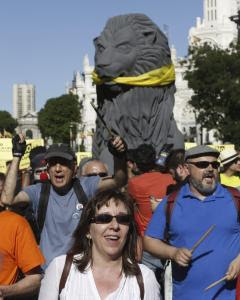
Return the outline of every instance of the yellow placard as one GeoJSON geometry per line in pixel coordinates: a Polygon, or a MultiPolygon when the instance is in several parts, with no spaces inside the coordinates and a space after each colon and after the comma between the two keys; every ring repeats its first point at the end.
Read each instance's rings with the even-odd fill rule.
{"type": "MultiPolygon", "coordinates": [[[[0,138],[0,172],[6,172],[6,161],[12,160],[12,140],[9,138],[0,138]]],[[[20,165],[20,169],[23,169],[28,168],[30,163],[29,158],[29,154],[32,149],[38,146],[44,146],[44,140],[42,139],[26,139],[27,147],[24,155],[21,160],[20,165]]]]}
{"type": "Polygon", "coordinates": [[[92,153],[90,152],[76,152],[77,160],[77,162],[78,166],[82,158],[83,159],[85,157],[92,157],[92,153]]]}
{"type": "Polygon", "coordinates": [[[6,173],[6,161],[4,160],[0,160],[0,172],[5,173],[6,173]]]}
{"type": "Polygon", "coordinates": [[[218,145],[215,144],[211,145],[207,145],[214,148],[220,152],[224,151],[222,150],[231,149],[235,149],[235,148],[234,144],[230,144],[218,145]]]}
{"type": "Polygon", "coordinates": [[[189,142],[184,144],[185,148],[185,150],[187,150],[193,147],[197,146],[197,144],[192,142],[193,143],[189,142]]]}
{"type": "MultiPolygon", "coordinates": [[[[217,151],[222,152],[223,150],[230,149],[235,149],[235,148],[234,144],[221,144],[223,145],[215,144],[210,144],[206,146],[209,146],[217,150],[217,151]]],[[[187,150],[193,147],[194,147],[198,145],[195,143],[185,143],[185,150],[187,150]]]]}

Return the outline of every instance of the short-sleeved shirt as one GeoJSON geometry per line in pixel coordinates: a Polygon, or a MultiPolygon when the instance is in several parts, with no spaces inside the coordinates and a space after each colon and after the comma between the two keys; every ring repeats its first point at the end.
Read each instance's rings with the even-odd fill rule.
{"type": "MultiPolygon", "coordinates": [[[[178,248],[183,247],[191,249],[196,242],[207,230],[210,226],[215,225],[214,229],[204,241],[198,246],[194,252],[190,266],[186,268],[177,265],[173,263],[173,299],[182,300],[219,299],[226,300],[231,300],[235,299],[235,281],[229,282],[225,285],[226,282],[223,282],[205,292],[204,289],[213,282],[221,278],[225,275],[232,260],[237,257],[240,251],[240,226],[238,221],[237,210],[232,196],[225,188],[218,184],[217,188],[213,194],[207,197],[202,201],[194,196],[191,192],[188,183],[181,188],[172,211],[169,234],[170,234],[170,244],[178,248]]],[[[158,206],[146,230],[145,235],[157,239],[163,240],[166,223],[166,197],[158,206]]]]}
{"type": "MultiPolygon", "coordinates": [[[[79,202],[73,188],[65,195],[61,196],[51,187],[50,192],[48,206],[43,229],[41,234],[40,247],[46,259],[46,264],[44,268],[48,265],[51,260],[59,255],[66,254],[72,244],[72,235],[78,224],[80,219],[83,207],[79,202]]],[[[95,194],[98,187],[99,179],[98,175],[93,177],[83,177],[79,180],[88,199],[91,199],[95,194]]],[[[28,195],[32,204],[36,216],[37,218],[37,213],[41,190],[41,183],[40,183],[26,187],[24,190],[28,195]]]]}
{"type": "Polygon", "coordinates": [[[128,183],[128,191],[131,196],[137,205],[137,210],[135,216],[139,229],[142,235],[143,235],[148,223],[152,216],[152,210],[149,196],[154,196],[155,198],[162,199],[167,193],[167,187],[175,183],[171,175],[158,172],[148,172],[131,178],[128,183]]]}
{"type": "Polygon", "coordinates": [[[36,242],[33,234],[31,228],[26,220],[21,216],[9,211],[4,211],[0,213],[0,227],[1,231],[0,236],[0,285],[9,285],[15,283],[17,278],[19,269],[24,273],[28,272],[36,267],[41,266],[44,262],[44,258],[36,242]]]}

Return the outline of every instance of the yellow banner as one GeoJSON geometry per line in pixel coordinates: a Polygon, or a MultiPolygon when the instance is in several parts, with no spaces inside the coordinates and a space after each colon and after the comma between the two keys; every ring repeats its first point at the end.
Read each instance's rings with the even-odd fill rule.
{"type": "MultiPolygon", "coordinates": [[[[210,144],[207,146],[209,146],[219,151],[220,152],[224,151],[222,150],[231,149],[235,149],[235,148],[234,144],[225,144],[221,145],[215,144],[210,144]]],[[[195,143],[185,143],[185,150],[187,150],[193,147],[197,146],[197,144],[195,143]]]]}
{"type": "MultiPolygon", "coordinates": [[[[6,161],[12,160],[12,140],[9,138],[0,138],[0,172],[6,172],[6,161]]],[[[30,163],[29,158],[29,154],[32,149],[38,146],[44,146],[44,140],[42,139],[26,139],[27,147],[24,155],[21,160],[20,167],[20,169],[23,169],[28,168],[30,163]]]]}
{"type": "Polygon", "coordinates": [[[83,159],[85,157],[92,157],[92,153],[90,152],[76,152],[77,160],[77,162],[78,166],[82,158],[83,159]]]}
{"type": "Polygon", "coordinates": [[[235,149],[235,148],[234,144],[230,144],[218,145],[212,144],[214,145],[207,145],[214,148],[220,152],[224,151],[222,150],[231,149],[235,149]]]}

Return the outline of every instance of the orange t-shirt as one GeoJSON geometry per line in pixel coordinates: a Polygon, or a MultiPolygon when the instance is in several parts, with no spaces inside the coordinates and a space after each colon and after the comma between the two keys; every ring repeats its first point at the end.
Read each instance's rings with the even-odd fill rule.
{"type": "Polygon", "coordinates": [[[0,213],[0,284],[9,285],[15,283],[18,275],[18,271],[20,268],[22,272],[25,273],[38,266],[41,266],[44,262],[44,258],[36,242],[30,226],[26,220],[21,216],[17,214],[10,211],[4,211],[0,213]]]}
{"type": "Polygon", "coordinates": [[[137,209],[135,216],[136,221],[138,224],[139,229],[142,235],[146,229],[147,226],[152,216],[152,212],[150,200],[151,195],[157,198],[162,199],[166,194],[168,186],[175,183],[171,175],[163,173],[157,172],[151,172],[145,173],[134,177],[129,180],[128,185],[128,191],[130,195],[136,203],[137,209]]]}

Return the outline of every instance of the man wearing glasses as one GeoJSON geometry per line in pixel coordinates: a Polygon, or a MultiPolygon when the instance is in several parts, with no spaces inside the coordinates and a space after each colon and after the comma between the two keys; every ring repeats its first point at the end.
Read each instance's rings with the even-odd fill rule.
{"type": "MultiPolygon", "coordinates": [[[[52,259],[67,252],[72,239],[72,235],[80,219],[83,207],[83,203],[94,196],[96,192],[120,187],[126,183],[126,166],[124,153],[126,149],[121,137],[117,136],[111,141],[114,155],[118,155],[118,157],[114,157],[114,162],[115,172],[114,176],[104,180],[98,176],[87,177],[83,176],[80,178],[80,182],[82,190],[81,195],[84,199],[80,204],[74,185],[77,168],[76,158],[75,154],[69,146],[65,144],[53,144],[46,152],[44,158],[47,162],[47,167],[50,183],[50,188],[45,217],[43,223],[43,227],[41,231],[40,246],[46,261],[44,268],[49,264],[52,259]]],[[[36,218],[39,214],[39,204],[42,192],[42,183],[31,185],[25,188],[14,197],[14,193],[20,160],[25,150],[23,146],[25,142],[23,136],[19,136],[16,141],[13,141],[13,160],[7,175],[4,188],[1,199],[2,204],[6,205],[30,203],[33,207],[36,218]]]]}
{"type": "Polygon", "coordinates": [[[92,158],[88,158],[81,166],[81,161],[79,166],[78,175],[79,177],[83,176],[92,177],[92,176],[107,177],[108,175],[108,170],[107,165],[100,161],[92,158]]]}
{"type": "Polygon", "coordinates": [[[172,260],[173,288],[173,299],[181,300],[220,299],[228,300],[235,299],[235,293],[236,279],[240,270],[240,228],[237,211],[233,197],[228,190],[218,183],[219,176],[218,172],[219,166],[218,157],[220,152],[208,146],[203,145],[194,147],[188,150],[185,155],[185,163],[189,173],[189,181],[178,192],[174,201],[168,226],[166,224],[166,215],[167,197],[158,206],[151,220],[145,233],[144,242],[145,250],[161,258],[172,260]],[[193,251],[193,246],[200,238],[211,226],[215,226],[212,232],[193,251]],[[210,284],[224,277],[225,275],[227,279],[223,281],[207,291],[203,290],[210,284]],[[168,243],[164,241],[168,230],[168,243]]]}

